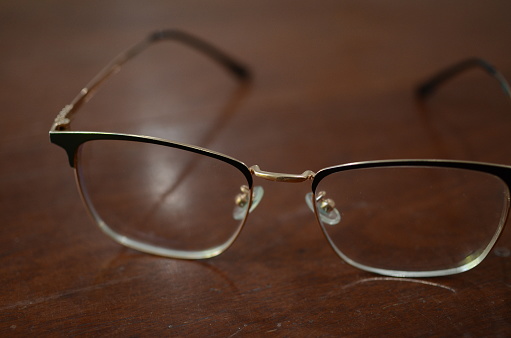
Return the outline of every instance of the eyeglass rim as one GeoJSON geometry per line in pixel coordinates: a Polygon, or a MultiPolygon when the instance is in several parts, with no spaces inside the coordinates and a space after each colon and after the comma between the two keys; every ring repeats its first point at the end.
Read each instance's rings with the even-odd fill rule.
{"type": "Polygon", "coordinates": [[[154,137],[139,135],[118,133],[75,131],[57,131],[49,133],[51,141],[65,150],[68,156],[69,164],[74,168],[76,184],[84,205],[92,219],[103,232],[117,243],[144,253],[177,259],[206,259],[219,255],[228,249],[236,240],[245,225],[253,199],[253,177],[248,167],[243,163],[229,156],[204,148],[154,137]],[[180,250],[149,243],[128,237],[118,232],[105,222],[102,216],[97,210],[85,189],[80,171],[79,161],[81,146],[90,141],[119,141],[158,145],[181,150],[215,159],[235,167],[242,173],[246,180],[246,184],[250,191],[247,210],[235,231],[225,242],[213,247],[200,250],[180,250]]]}
{"type": "Polygon", "coordinates": [[[433,159],[392,159],[390,160],[377,160],[354,162],[332,166],[319,170],[315,175],[312,184],[312,191],[315,192],[320,182],[326,177],[334,173],[351,170],[387,167],[435,167],[440,168],[463,169],[482,172],[496,176],[502,180],[511,192],[511,166],[484,162],[455,160],[433,159]]]}
{"type": "Polygon", "coordinates": [[[426,277],[435,277],[451,275],[461,273],[469,270],[480,264],[488,255],[502,234],[508,221],[511,202],[511,166],[502,165],[482,162],[451,160],[427,159],[399,159],[395,160],[382,160],[358,162],[349,163],[330,167],[318,171],[312,183],[312,198],[316,199],[316,191],[319,184],[324,178],[336,173],[363,169],[386,168],[439,168],[468,170],[492,175],[501,180],[505,185],[507,190],[505,202],[502,212],[502,216],[494,234],[483,251],[473,260],[458,267],[442,269],[417,271],[397,270],[378,268],[359,263],[342,252],[342,248],[338,248],[334,242],[330,237],[323,223],[320,218],[317,203],[313,203],[315,216],[322,231],[331,248],[342,260],[358,269],[382,275],[397,277],[411,277],[415,278],[426,277]]]}
{"type": "Polygon", "coordinates": [[[74,168],[76,167],[78,149],[84,143],[97,140],[108,140],[131,141],[143,143],[159,145],[188,151],[213,158],[229,164],[237,168],[245,176],[249,188],[252,189],[253,183],[253,176],[246,164],[232,157],[209,149],[183,143],[171,141],[162,138],[140,135],[119,133],[101,132],[75,131],[51,131],[50,136],[51,142],[61,147],[66,151],[70,165],[74,168]]]}
{"type": "MultiPolygon", "coordinates": [[[[131,141],[166,146],[184,150],[214,158],[232,165],[241,171],[246,178],[250,188],[253,186],[253,176],[257,176],[254,171],[243,162],[235,158],[213,150],[197,146],[155,137],[135,134],[104,132],[78,131],[50,131],[50,138],[51,142],[63,148],[67,153],[70,166],[75,168],[76,162],[76,154],[80,145],[87,142],[95,140],[112,140],[131,141]]],[[[442,168],[463,169],[482,172],[495,175],[504,181],[511,192],[511,166],[477,161],[470,161],[443,159],[392,159],[388,160],[376,160],[352,162],[327,167],[321,169],[315,173],[309,170],[310,175],[302,180],[312,179],[312,192],[315,192],[320,181],[333,173],[351,170],[384,167],[435,167],[442,168]]]]}

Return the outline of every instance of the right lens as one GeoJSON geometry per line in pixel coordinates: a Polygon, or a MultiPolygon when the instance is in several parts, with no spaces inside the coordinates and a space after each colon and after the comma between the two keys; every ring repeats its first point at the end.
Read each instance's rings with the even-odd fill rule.
{"type": "MultiPolygon", "coordinates": [[[[121,243],[142,251],[178,258],[205,258],[217,255],[227,248],[237,236],[244,222],[248,208],[242,209],[235,202],[236,196],[240,194],[241,188],[250,186],[243,172],[233,165],[222,160],[191,151],[162,145],[122,140],[92,140],[80,145],[77,161],[77,178],[85,201],[95,220],[105,232],[121,243]],[[233,210],[237,210],[237,217],[233,217],[233,210]]],[[[248,194],[247,204],[251,201],[248,194]]]]}
{"type": "Polygon", "coordinates": [[[481,171],[455,168],[416,166],[381,166],[377,167],[333,172],[322,179],[315,190],[316,206],[322,228],[336,252],[347,261],[360,268],[382,274],[402,276],[428,276],[450,274],[464,271],[478,264],[495,242],[505,222],[507,215],[509,196],[507,185],[498,177],[481,171]],[[327,222],[329,209],[334,205],[340,216],[339,222],[327,222]],[[324,201],[325,197],[330,200],[329,207],[324,201]]]}

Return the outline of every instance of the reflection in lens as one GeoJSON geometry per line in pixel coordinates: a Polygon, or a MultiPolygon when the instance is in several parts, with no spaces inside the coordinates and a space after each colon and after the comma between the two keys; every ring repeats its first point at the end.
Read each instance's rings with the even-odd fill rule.
{"type": "Polygon", "coordinates": [[[358,267],[375,272],[400,276],[422,276],[448,274],[464,271],[476,265],[487,253],[496,240],[506,218],[509,193],[506,184],[497,177],[486,173],[471,170],[434,167],[379,167],[336,172],[325,177],[316,188],[316,192],[323,191],[333,200],[341,215],[341,221],[334,226],[321,222],[323,230],[337,253],[347,261],[358,267]]]}
{"type": "Polygon", "coordinates": [[[244,216],[236,220],[232,216],[232,211],[241,186],[248,186],[247,179],[241,171],[232,165],[217,159],[185,150],[146,143],[109,140],[89,141],[81,146],[77,171],[78,178],[84,198],[94,217],[103,230],[120,242],[140,250],[180,258],[205,258],[219,254],[235,239],[245,218],[244,216]]]}

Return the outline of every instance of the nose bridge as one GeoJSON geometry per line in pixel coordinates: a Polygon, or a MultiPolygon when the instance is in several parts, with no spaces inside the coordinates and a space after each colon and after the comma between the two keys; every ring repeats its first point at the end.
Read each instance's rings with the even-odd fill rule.
{"type": "Polygon", "coordinates": [[[261,170],[257,164],[249,168],[251,173],[257,177],[272,181],[281,182],[297,183],[306,181],[307,180],[312,180],[316,174],[313,171],[309,170],[304,171],[302,174],[294,174],[280,173],[265,171],[261,170]]]}

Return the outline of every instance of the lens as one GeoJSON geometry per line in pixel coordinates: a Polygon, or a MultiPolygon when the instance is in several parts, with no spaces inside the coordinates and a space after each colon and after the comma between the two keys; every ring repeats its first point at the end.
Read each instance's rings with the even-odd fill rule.
{"type": "MultiPolygon", "coordinates": [[[[180,258],[205,258],[217,255],[227,248],[234,240],[242,227],[248,208],[236,204],[235,198],[247,191],[249,184],[243,172],[233,165],[222,160],[194,152],[166,146],[140,142],[112,140],[94,140],[85,143],[80,147],[77,163],[77,175],[82,195],[92,215],[103,230],[119,242],[136,249],[151,253],[180,258]],[[232,215],[236,210],[236,218],[232,215]]],[[[248,206],[250,202],[250,190],[243,202],[248,206]]]]}
{"type": "Polygon", "coordinates": [[[332,173],[321,180],[315,191],[318,218],[325,234],[336,252],[348,262],[360,268],[379,273],[398,276],[429,276],[450,274],[464,271],[476,265],[484,258],[495,242],[506,220],[509,197],[507,185],[499,178],[493,175],[474,170],[438,167],[406,167],[394,166],[347,170],[332,173]],[[340,218],[329,217],[334,211],[339,213],[340,218]]]}

